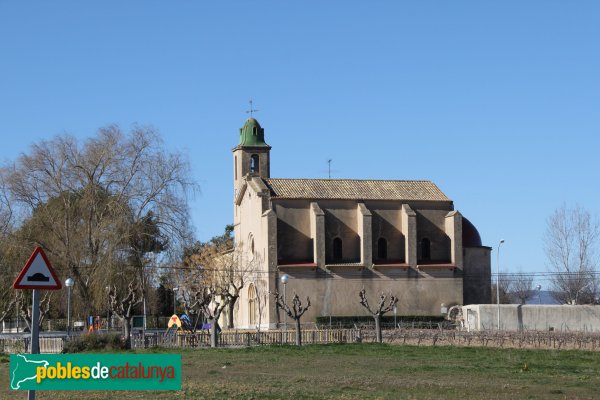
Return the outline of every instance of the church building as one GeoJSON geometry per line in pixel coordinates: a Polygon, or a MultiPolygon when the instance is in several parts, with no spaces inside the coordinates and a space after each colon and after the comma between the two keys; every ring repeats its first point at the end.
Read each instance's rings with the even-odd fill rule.
{"type": "Polygon", "coordinates": [[[233,149],[234,173],[234,229],[236,245],[244,255],[243,259],[255,269],[250,283],[245,286],[236,306],[234,319],[236,328],[275,328],[284,322],[285,314],[276,308],[272,292],[286,293],[288,304],[296,292],[304,303],[310,297],[311,307],[301,322],[314,322],[316,317],[368,315],[359,302],[359,291],[364,287],[372,305],[382,293],[398,296],[397,314],[439,316],[445,308],[455,305],[489,303],[491,295],[490,247],[483,246],[478,231],[454,206],[453,202],[433,182],[413,180],[303,179],[271,178],[270,147],[265,141],[264,130],[255,118],[249,118],[240,130],[239,144],[233,149]],[[285,274],[288,279],[285,285],[280,280],[285,274]]]}

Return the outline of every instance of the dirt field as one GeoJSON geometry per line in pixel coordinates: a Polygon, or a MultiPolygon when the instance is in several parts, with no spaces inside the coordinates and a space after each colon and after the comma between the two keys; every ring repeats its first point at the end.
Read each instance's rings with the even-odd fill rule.
{"type": "MultiPolygon", "coordinates": [[[[600,358],[596,352],[553,350],[478,348],[456,347],[427,347],[369,344],[347,344],[343,345],[315,345],[299,348],[288,346],[270,346],[236,349],[183,350],[183,390],[178,392],[38,392],[38,399],[163,399],[587,399],[600,398],[600,358]]],[[[8,387],[8,358],[4,355],[0,359],[0,378],[4,384],[0,391],[0,399],[25,399],[27,392],[9,392],[8,387]]]]}

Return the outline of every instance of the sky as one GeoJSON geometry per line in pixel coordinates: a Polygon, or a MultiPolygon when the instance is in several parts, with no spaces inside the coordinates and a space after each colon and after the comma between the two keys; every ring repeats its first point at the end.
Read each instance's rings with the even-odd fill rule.
{"type": "Polygon", "coordinates": [[[220,233],[233,219],[233,191],[232,148],[236,146],[251,98],[271,150],[271,177],[326,178],[328,159],[332,159],[332,177],[363,179],[424,179],[434,181],[463,215],[477,226],[484,244],[494,248],[492,263],[495,271],[498,241],[503,238],[500,269],[506,271],[542,272],[548,268],[542,245],[547,217],[562,204],[579,205],[600,216],[599,152],[600,144],[600,2],[596,1],[301,1],[222,1],[216,2],[94,1],[15,2],[0,0],[0,163],[11,162],[36,142],[66,133],[85,140],[99,128],[116,122],[126,131],[138,123],[158,128],[168,150],[186,153],[201,191],[190,202],[197,239],[205,240],[220,233]]]}

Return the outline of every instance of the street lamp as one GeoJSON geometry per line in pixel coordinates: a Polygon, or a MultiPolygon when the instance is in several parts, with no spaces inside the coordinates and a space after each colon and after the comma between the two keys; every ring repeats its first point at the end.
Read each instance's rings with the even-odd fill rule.
{"type": "Polygon", "coordinates": [[[71,324],[70,319],[71,310],[70,309],[71,289],[71,288],[74,284],[74,280],[70,277],[65,280],[65,286],[67,286],[68,292],[68,302],[67,307],[68,305],[67,314],[67,335],[70,336],[71,329],[70,328],[71,324]]]}
{"type": "Polygon", "coordinates": [[[393,308],[394,316],[394,329],[397,329],[397,307],[395,304],[393,308]]]}
{"type": "MultiPolygon", "coordinates": [[[[105,288],[107,292],[108,299],[107,316],[107,333],[109,332],[110,328],[110,310],[111,306],[110,293],[110,286],[106,286],[105,288]]],[[[116,288],[115,289],[116,291],[116,288]]],[[[116,296],[116,293],[115,294],[116,296]]]]}
{"type": "Polygon", "coordinates": [[[538,304],[541,304],[541,290],[542,286],[538,284],[536,287],[536,288],[538,292],[538,304]]]}
{"type": "MultiPolygon", "coordinates": [[[[286,288],[289,278],[290,277],[286,274],[283,274],[280,279],[284,286],[284,303],[288,302],[287,301],[286,292],[286,288]]],[[[287,316],[284,312],[284,328],[287,332],[287,316]]]]}
{"type": "Polygon", "coordinates": [[[499,243],[498,247],[497,256],[497,284],[496,288],[497,306],[497,330],[500,330],[500,312],[499,293],[500,288],[499,283],[500,277],[499,273],[500,267],[500,249],[501,245],[506,241],[503,238],[499,243]]]}
{"type": "Polygon", "coordinates": [[[176,293],[179,289],[179,287],[173,287],[173,294],[174,298],[173,303],[173,307],[174,313],[172,314],[176,315],[176,293]]]}

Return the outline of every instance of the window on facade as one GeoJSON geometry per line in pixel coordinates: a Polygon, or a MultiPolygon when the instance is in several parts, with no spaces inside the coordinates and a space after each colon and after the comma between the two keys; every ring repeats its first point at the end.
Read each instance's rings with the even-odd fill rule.
{"type": "Polygon", "coordinates": [[[378,241],[377,245],[378,253],[378,259],[382,260],[386,260],[387,258],[387,240],[384,238],[379,238],[378,241]]]}
{"type": "Polygon", "coordinates": [[[259,171],[259,156],[255,154],[251,156],[250,169],[251,173],[258,173],[259,171]]]}
{"type": "Polygon", "coordinates": [[[334,261],[341,261],[342,259],[342,242],[341,238],[338,237],[333,240],[333,257],[334,261]]]}
{"type": "Polygon", "coordinates": [[[237,156],[235,156],[234,159],[234,168],[235,180],[237,180],[238,179],[237,174],[237,156]]]}
{"type": "Polygon", "coordinates": [[[424,260],[429,260],[431,257],[431,243],[429,239],[428,238],[424,238],[421,242],[421,258],[424,260]]]}
{"type": "Polygon", "coordinates": [[[254,127],[253,128],[253,135],[256,136],[258,135],[258,131],[256,126],[254,127]]]}
{"type": "Polygon", "coordinates": [[[249,325],[255,325],[257,320],[256,309],[256,290],[254,285],[252,284],[251,283],[248,289],[248,313],[249,325]]]}

